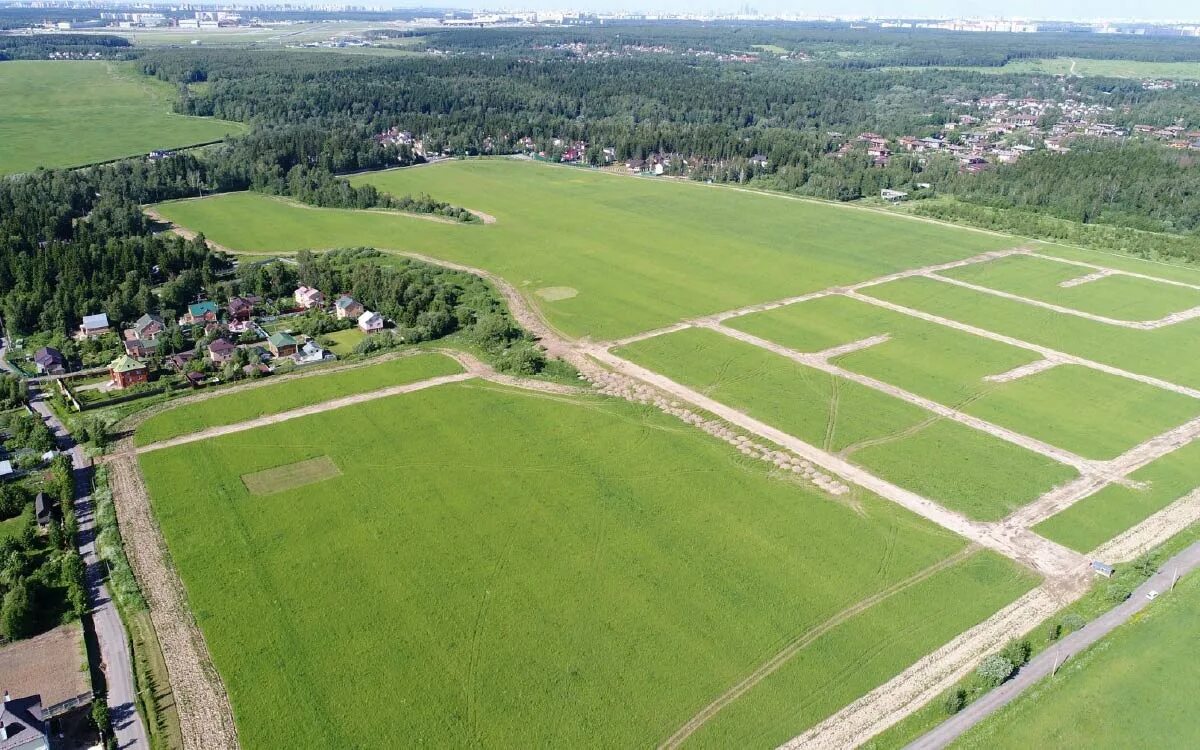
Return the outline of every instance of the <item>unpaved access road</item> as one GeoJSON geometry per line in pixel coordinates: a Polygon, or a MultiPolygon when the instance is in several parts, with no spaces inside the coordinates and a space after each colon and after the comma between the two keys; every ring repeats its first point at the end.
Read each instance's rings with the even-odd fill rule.
{"type": "Polygon", "coordinates": [[[1152,603],[1146,596],[1153,590],[1168,597],[1176,575],[1183,575],[1200,566],[1200,541],[1167,561],[1157,573],[1135,590],[1129,599],[1090,622],[1078,631],[1062,639],[1054,646],[1035,657],[1010,680],[987,693],[964,709],[909,745],[905,750],[941,750],[971,728],[1018,697],[1023,691],[1055,671],[1057,666],[1089,647],[1121,625],[1129,621],[1132,616],[1152,603]]]}

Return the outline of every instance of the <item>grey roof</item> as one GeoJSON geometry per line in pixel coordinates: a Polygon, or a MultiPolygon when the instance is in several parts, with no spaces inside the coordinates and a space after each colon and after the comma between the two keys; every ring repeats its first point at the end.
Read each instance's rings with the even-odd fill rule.
{"type": "Polygon", "coordinates": [[[46,746],[37,744],[38,740],[46,741],[46,726],[43,716],[40,696],[35,695],[18,698],[10,698],[0,705],[0,721],[6,729],[6,739],[0,739],[0,750],[16,750],[27,747],[36,748],[46,746]]]}
{"type": "Polygon", "coordinates": [[[109,326],[108,316],[104,313],[99,313],[91,315],[87,315],[83,317],[83,328],[90,329],[104,328],[109,326]]]}
{"type": "Polygon", "coordinates": [[[35,353],[34,358],[35,362],[42,365],[57,364],[63,364],[66,360],[61,352],[51,347],[41,347],[35,353]]]}

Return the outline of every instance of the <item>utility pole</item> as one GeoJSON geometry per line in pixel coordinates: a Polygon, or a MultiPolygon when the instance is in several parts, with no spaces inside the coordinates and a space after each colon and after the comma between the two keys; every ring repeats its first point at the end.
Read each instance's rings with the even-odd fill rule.
{"type": "Polygon", "coordinates": [[[1178,580],[1179,576],[1179,569],[1177,565],[1174,569],[1173,576],[1170,588],[1170,590],[1173,590],[1178,580]]]}

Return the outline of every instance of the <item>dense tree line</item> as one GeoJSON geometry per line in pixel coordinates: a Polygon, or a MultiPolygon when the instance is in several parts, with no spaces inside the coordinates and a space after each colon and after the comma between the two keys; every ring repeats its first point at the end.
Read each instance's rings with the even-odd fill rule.
{"type": "Polygon", "coordinates": [[[11,60],[44,60],[56,53],[80,57],[98,54],[106,58],[129,58],[132,46],[128,39],[114,35],[40,34],[32,36],[0,36],[0,61],[11,60]]]}

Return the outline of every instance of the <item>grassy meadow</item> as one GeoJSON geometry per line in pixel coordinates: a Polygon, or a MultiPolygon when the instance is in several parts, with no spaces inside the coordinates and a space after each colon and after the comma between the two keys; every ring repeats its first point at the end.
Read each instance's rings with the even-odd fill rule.
{"type": "Polygon", "coordinates": [[[1034,74],[1075,75],[1085,77],[1108,77],[1142,79],[1156,78],[1171,79],[1200,80],[1200,62],[1179,62],[1055,57],[1014,60],[1000,67],[980,67],[962,68],[984,73],[1007,74],[1034,74]]]}
{"type": "Polygon", "coordinates": [[[394,194],[424,194],[493,215],[498,221],[488,225],[458,225],[387,213],[303,207],[248,192],[158,205],[166,217],[234,250],[265,253],[359,245],[419,252],[484,268],[499,274],[527,294],[555,326],[569,335],[611,339],[672,323],[679,319],[862,280],[909,267],[951,260],[1013,245],[1010,239],[846,207],[678,181],[627,178],[581,169],[492,158],[357,175],[352,182],[368,182],[394,194]]]}
{"type": "Polygon", "coordinates": [[[801,731],[1026,591],[1036,582],[1008,563],[964,548],[962,540],[864,492],[849,503],[829,497],[647,407],[595,397],[563,398],[474,383],[444,386],[141,456],[154,508],[200,626],[231,698],[245,748],[360,746],[648,746],[662,741],[704,706],[791,642],[863,599],[895,585],[894,593],[820,636],[695,737],[697,746],[724,745],[728,736],[773,742],[801,731]],[[266,495],[250,495],[242,477],[327,456],[341,473],[266,495]]]}
{"type": "Polygon", "coordinates": [[[269,383],[253,389],[214,397],[169,408],[149,418],[139,426],[135,434],[135,444],[142,446],[209,428],[241,422],[358,393],[362,393],[429,378],[461,372],[463,368],[454,360],[439,353],[412,355],[329,373],[315,373],[277,383],[269,383]]]}
{"type": "Polygon", "coordinates": [[[1200,746],[1200,724],[1195,721],[1194,691],[1188,687],[1200,684],[1200,662],[1195,657],[1196,624],[1200,619],[1200,576],[1193,573],[1183,578],[1173,591],[1165,593],[1151,606],[1078,657],[1068,660],[1058,672],[1029,689],[1018,699],[972,729],[951,746],[957,749],[982,748],[1094,748],[1101,750],[1124,748],[1183,748],[1200,746]]]}
{"type": "Polygon", "coordinates": [[[28,171],[38,167],[67,167],[144,153],[156,149],[178,147],[215,140],[243,129],[242,124],[206,118],[192,117],[171,113],[171,104],[176,94],[173,85],[136,73],[131,64],[91,61],[11,61],[0,63],[0,174],[28,171]]]}
{"type": "Polygon", "coordinates": [[[681,382],[803,440],[859,464],[879,476],[979,520],[997,520],[1076,474],[1073,469],[961,424],[940,419],[921,408],[869,388],[817,371],[768,351],[705,329],[690,329],[637,342],[616,350],[617,354],[681,382]]]}

